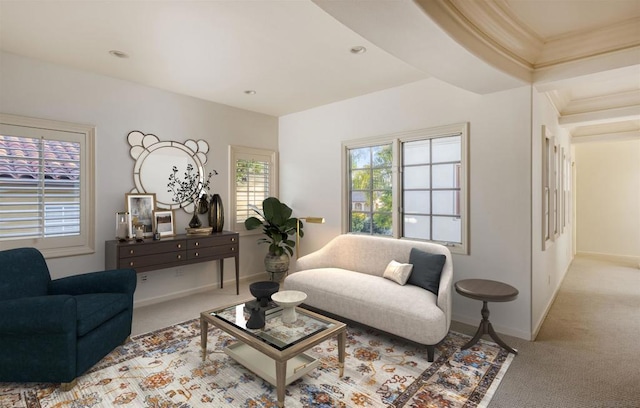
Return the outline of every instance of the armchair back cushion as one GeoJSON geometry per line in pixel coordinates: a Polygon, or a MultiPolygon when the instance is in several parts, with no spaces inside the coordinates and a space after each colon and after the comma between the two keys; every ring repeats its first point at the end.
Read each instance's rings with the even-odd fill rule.
{"type": "Polygon", "coordinates": [[[51,280],[49,271],[43,256],[37,249],[31,248],[20,248],[12,250],[0,251],[0,300],[6,300],[47,295],[48,291],[48,287],[51,280]]]}

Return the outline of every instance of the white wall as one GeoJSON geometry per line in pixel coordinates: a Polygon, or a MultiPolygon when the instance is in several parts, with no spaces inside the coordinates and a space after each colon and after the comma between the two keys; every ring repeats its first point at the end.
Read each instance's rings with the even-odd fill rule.
{"type": "MultiPolygon", "coordinates": [[[[462,122],[470,122],[470,255],[454,255],[454,280],[477,277],[504,281],[517,287],[520,292],[518,299],[508,303],[491,303],[491,321],[498,331],[529,339],[531,332],[530,272],[531,268],[531,156],[530,152],[531,96],[529,87],[482,96],[465,91],[432,78],[403,86],[281,117],[280,132],[281,198],[291,206],[299,216],[311,215],[326,217],[325,225],[306,225],[301,250],[305,254],[319,247],[341,232],[341,145],[342,141],[462,122]]],[[[481,303],[454,294],[454,320],[477,325],[480,319],[481,303]]]]}
{"type": "MultiPolygon", "coordinates": [[[[277,118],[230,107],[102,76],[86,73],[2,52],[0,56],[0,112],[56,120],[93,124],[97,126],[96,149],[96,253],[91,255],[47,260],[54,278],[91,271],[104,269],[104,241],[114,238],[114,212],[124,210],[124,195],[134,187],[132,174],[134,161],[130,156],[126,136],[132,129],[155,134],[162,140],[204,139],[210,144],[207,170],[216,169],[220,174],[212,178],[210,191],[220,193],[228,211],[228,145],[236,144],[277,150],[278,126],[277,118]]],[[[140,283],[135,296],[137,304],[185,293],[218,283],[217,262],[182,267],[182,276],[176,276],[176,269],[170,269],[148,272],[148,282],[140,283]]],[[[263,248],[257,248],[255,235],[241,238],[241,276],[262,272],[263,248]]],[[[184,231],[189,219],[187,214],[177,212],[177,229],[184,231]]],[[[225,282],[233,277],[234,263],[228,259],[225,264],[225,282]]]]}
{"type": "Polygon", "coordinates": [[[637,264],[640,260],[640,139],[605,142],[597,142],[576,144],[575,151],[577,184],[576,188],[577,232],[576,244],[578,253],[590,255],[603,255],[633,262],[637,264]]]}
{"type": "Polygon", "coordinates": [[[532,206],[532,274],[531,278],[532,292],[532,333],[536,335],[552,303],[573,258],[572,247],[572,217],[568,218],[565,227],[558,236],[543,249],[542,242],[542,196],[543,140],[542,127],[545,126],[548,132],[554,139],[556,144],[563,148],[567,156],[571,155],[571,140],[567,131],[559,126],[556,111],[546,96],[542,93],[533,90],[532,97],[533,102],[532,141],[532,182],[531,186],[532,206]]]}

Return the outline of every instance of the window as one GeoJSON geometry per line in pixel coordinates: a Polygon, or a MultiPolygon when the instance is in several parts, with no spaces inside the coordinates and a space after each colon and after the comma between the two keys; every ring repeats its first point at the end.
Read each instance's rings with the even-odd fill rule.
{"type": "Polygon", "coordinates": [[[350,215],[350,232],[383,235],[392,235],[392,144],[385,145],[357,148],[351,149],[349,154],[350,164],[350,215]]]}
{"type": "Polygon", "coordinates": [[[263,200],[270,196],[277,196],[278,192],[277,185],[277,155],[274,151],[235,146],[230,146],[230,174],[232,178],[230,185],[231,209],[230,213],[231,223],[235,231],[246,232],[244,222],[248,217],[256,215],[252,208],[261,209],[263,200]]]}
{"type": "Polygon", "coordinates": [[[94,214],[93,169],[95,128],[90,126],[0,114],[0,240],[3,248],[14,248],[24,246],[32,246],[41,250],[46,257],[55,257],[90,253],[94,252],[94,214]]]}
{"type": "Polygon", "coordinates": [[[345,209],[346,231],[350,232],[438,242],[449,246],[453,252],[468,253],[467,190],[468,155],[467,150],[468,124],[453,125],[362,141],[344,143],[346,170],[345,196],[349,199],[345,209]]]}

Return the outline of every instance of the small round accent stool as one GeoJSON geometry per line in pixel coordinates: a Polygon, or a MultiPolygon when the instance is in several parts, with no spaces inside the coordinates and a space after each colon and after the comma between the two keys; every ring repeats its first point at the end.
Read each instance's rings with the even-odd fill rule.
{"type": "Polygon", "coordinates": [[[466,349],[477,343],[480,338],[485,334],[489,334],[494,341],[502,347],[513,354],[517,354],[517,350],[510,347],[503,340],[498,337],[489,320],[490,313],[487,304],[489,302],[507,302],[516,299],[519,293],[517,289],[510,285],[497,281],[481,279],[466,279],[455,283],[456,292],[463,296],[473,299],[484,301],[481,313],[482,319],[475,335],[468,343],[461,347],[462,350],[466,349]]]}

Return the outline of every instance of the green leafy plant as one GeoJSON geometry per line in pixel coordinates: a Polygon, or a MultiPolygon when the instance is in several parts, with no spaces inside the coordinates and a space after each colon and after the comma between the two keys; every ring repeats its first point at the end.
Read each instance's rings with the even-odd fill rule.
{"type": "Polygon", "coordinates": [[[255,208],[252,210],[260,216],[260,218],[253,216],[246,219],[244,223],[247,229],[251,230],[262,227],[266,238],[259,239],[259,243],[269,243],[269,253],[280,257],[286,249],[289,255],[293,255],[293,249],[295,246],[295,240],[289,239],[290,234],[294,236],[299,230],[300,237],[304,237],[303,230],[303,223],[295,217],[291,217],[292,209],[274,197],[267,197],[262,204],[262,212],[255,208]],[[300,224],[298,229],[298,223],[300,224]]]}

